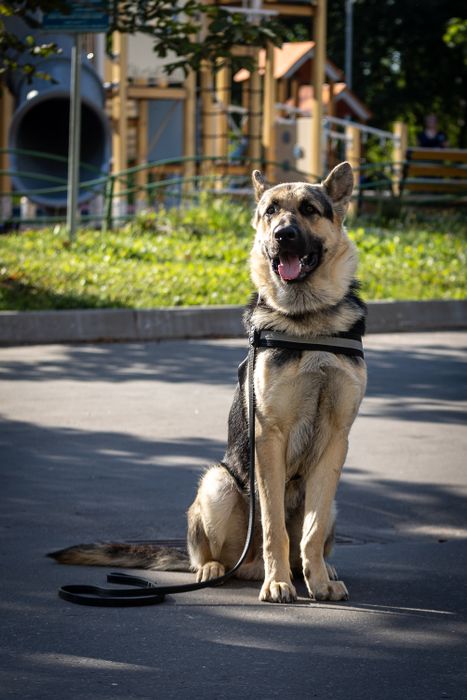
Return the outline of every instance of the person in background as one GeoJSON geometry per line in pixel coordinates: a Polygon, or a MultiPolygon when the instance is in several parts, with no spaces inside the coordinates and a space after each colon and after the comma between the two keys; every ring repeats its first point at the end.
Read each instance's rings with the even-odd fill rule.
{"type": "Polygon", "coordinates": [[[446,134],[438,129],[437,118],[434,114],[426,115],[425,122],[425,126],[423,131],[418,134],[418,146],[426,148],[445,148],[448,144],[446,134]]]}

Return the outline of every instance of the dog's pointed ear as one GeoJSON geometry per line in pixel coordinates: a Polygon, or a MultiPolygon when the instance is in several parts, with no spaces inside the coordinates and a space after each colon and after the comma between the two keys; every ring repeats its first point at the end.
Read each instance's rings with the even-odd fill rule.
{"type": "Polygon", "coordinates": [[[331,199],[335,210],[339,216],[343,219],[347,211],[354,184],[353,174],[351,165],[347,162],[343,162],[335,167],[324,181],[322,185],[325,191],[331,199]]]}
{"type": "Polygon", "coordinates": [[[252,174],[252,181],[254,189],[256,202],[258,202],[266,189],[268,189],[268,186],[262,173],[258,170],[254,170],[252,174]]]}

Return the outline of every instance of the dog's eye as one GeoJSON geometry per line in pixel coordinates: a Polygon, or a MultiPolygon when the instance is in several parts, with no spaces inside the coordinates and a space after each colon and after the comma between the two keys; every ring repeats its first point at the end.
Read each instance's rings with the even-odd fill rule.
{"type": "Polygon", "coordinates": [[[276,213],[277,209],[277,205],[274,203],[273,203],[269,205],[266,210],[265,213],[267,216],[271,216],[276,213]]]}
{"type": "Polygon", "coordinates": [[[303,202],[300,207],[300,212],[305,216],[310,216],[319,213],[315,206],[309,202],[303,202]]]}

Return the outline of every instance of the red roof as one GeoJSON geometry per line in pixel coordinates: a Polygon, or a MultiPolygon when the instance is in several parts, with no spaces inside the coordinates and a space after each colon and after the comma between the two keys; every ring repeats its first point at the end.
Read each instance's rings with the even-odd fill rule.
{"type": "MultiPolygon", "coordinates": [[[[304,63],[313,57],[315,42],[310,41],[308,42],[298,42],[284,43],[281,48],[274,46],[274,77],[278,79],[291,77],[304,63]]],[[[337,80],[342,79],[343,75],[341,71],[328,59],[326,59],[326,76],[333,80],[337,80]]],[[[249,78],[250,72],[245,69],[240,69],[233,78],[237,82],[241,82],[249,78]]],[[[259,55],[259,70],[260,74],[264,74],[266,50],[260,48],[259,55]]]]}
{"type": "MultiPolygon", "coordinates": [[[[313,58],[315,42],[298,42],[284,43],[281,48],[274,47],[274,78],[287,80],[293,76],[309,61],[313,58]]],[[[336,102],[345,103],[346,111],[351,110],[361,121],[366,121],[371,117],[371,113],[362,101],[350,90],[346,86],[342,80],[344,76],[341,70],[326,58],[325,69],[326,79],[333,82],[333,91],[336,102]]],[[[297,76],[302,83],[299,89],[298,104],[299,109],[311,111],[312,87],[303,76],[309,74],[306,69],[297,76]]],[[[234,82],[242,82],[250,78],[250,71],[242,69],[234,75],[234,82]]],[[[266,57],[266,50],[260,49],[258,61],[260,74],[264,74],[266,57]]],[[[323,83],[323,101],[325,105],[329,105],[330,95],[330,88],[329,83],[323,83]]]]}

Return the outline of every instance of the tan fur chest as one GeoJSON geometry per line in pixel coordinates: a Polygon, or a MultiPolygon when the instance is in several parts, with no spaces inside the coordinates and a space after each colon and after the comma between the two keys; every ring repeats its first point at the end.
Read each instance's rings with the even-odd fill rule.
{"type": "Polygon", "coordinates": [[[319,458],[333,431],[348,428],[353,422],[365,390],[366,378],[364,363],[351,361],[344,357],[322,352],[303,352],[299,359],[292,359],[279,366],[271,351],[258,353],[255,371],[255,389],[258,426],[263,435],[269,433],[280,436],[284,447],[284,460],[288,479],[299,474],[304,475],[319,458]]]}

